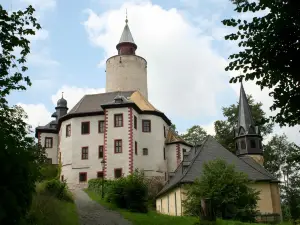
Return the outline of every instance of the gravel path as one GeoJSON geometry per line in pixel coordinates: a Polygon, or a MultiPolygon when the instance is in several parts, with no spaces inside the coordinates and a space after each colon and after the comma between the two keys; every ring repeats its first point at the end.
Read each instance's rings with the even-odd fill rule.
{"type": "Polygon", "coordinates": [[[90,198],[83,190],[77,189],[75,191],[74,189],[75,202],[78,211],[80,223],[82,225],[132,225],[132,223],[126,220],[118,213],[105,208],[96,202],[90,199],[90,198]]]}

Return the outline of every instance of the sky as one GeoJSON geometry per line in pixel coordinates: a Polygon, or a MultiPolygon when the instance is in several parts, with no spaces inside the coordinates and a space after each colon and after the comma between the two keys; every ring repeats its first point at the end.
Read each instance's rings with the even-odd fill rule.
{"type": "MultiPolygon", "coordinates": [[[[125,23],[125,13],[127,8],[130,29],[138,48],[136,53],[146,59],[148,63],[148,89],[149,101],[158,109],[166,114],[176,126],[179,132],[183,133],[193,125],[202,125],[210,134],[214,134],[214,121],[224,118],[222,114],[222,108],[238,102],[240,84],[229,84],[229,78],[237,74],[223,70],[228,63],[228,56],[239,50],[236,43],[225,41],[223,36],[233,31],[220,23],[224,19],[233,17],[252,18],[249,14],[239,15],[235,14],[232,3],[228,0],[97,0],[87,0],[83,1],[65,0],[4,0],[4,7],[9,10],[15,10],[22,9],[31,4],[36,10],[35,14],[42,27],[31,40],[31,52],[28,58],[28,64],[29,70],[25,73],[31,78],[32,86],[26,91],[12,93],[9,97],[10,104],[17,104],[23,107],[28,115],[28,123],[34,127],[47,124],[51,119],[51,115],[55,110],[56,103],[64,91],[64,97],[68,102],[69,110],[86,94],[100,93],[105,92],[105,62],[108,57],[117,54],[116,46],[121,36],[125,23]]],[[[273,104],[267,88],[262,90],[252,82],[246,82],[244,86],[247,94],[251,94],[255,100],[263,103],[263,108],[268,115],[275,115],[268,108],[273,104]]],[[[290,140],[300,145],[300,126],[280,128],[277,124],[274,129],[274,133],[279,134],[285,133],[290,140]]]]}

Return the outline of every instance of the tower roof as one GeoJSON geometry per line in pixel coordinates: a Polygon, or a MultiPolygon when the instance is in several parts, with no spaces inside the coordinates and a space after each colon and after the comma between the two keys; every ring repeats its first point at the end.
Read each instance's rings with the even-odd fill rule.
{"type": "Polygon", "coordinates": [[[242,83],[241,82],[240,94],[239,105],[238,124],[238,128],[243,127],[245,130],[246,132],[252,125],[253,127],[255,126],[251,111],[247,98],[244,88],[242,83]]]}
{"type": "Polygon", "coordinates": [[[123,30],[123,32],[120,39],[119,44],[124,43],[131,43],[135,44],[135,43],[130,30],[127,21],[123,30]]]}

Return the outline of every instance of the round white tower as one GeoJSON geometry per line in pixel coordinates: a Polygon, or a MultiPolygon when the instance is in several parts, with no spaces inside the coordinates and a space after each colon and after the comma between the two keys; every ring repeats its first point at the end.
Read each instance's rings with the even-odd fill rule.
{"type": "Polygon", "coordinates": [[[113,56],[106,60],[106,92],[121,91],[132,91],[136,90],[140,91],[143,96],[148,100],[147,79],[147,61],[143,58],[139,56],[135,55],[135,53],[137,46],[134,41],[128,25],[128,21],[126,17],[125,23],[126,22],[122,35],[119,42],[116,47],[118,51],[118,55],[113,56]]]}

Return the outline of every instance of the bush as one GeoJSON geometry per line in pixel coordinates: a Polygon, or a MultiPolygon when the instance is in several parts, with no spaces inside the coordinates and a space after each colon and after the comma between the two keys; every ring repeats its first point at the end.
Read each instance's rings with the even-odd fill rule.
{"type": "Polygon", "coordinates": [[[44,180],[51,180],[56,178],[58,174],[58,166],[56,165],[49,165],[45,164],[47,165],[42,166],[41,171],[41,178],[39,179],[44,180]]]}
{"type": "Polygon", "coordinates": [[[73,197],[70,191],[69,191],[65,182],[62,182],[56,179],[52,179],[54,180],[47,181],[42,184],[41,191],[44,194],[51,195],[55,197],[60,200],[68,201],[69,202],[73,202],[73,197]]]}
{"type": "MultiPolygon", "coordinates": [[[[141,212],[145,213],[148,211],[147,206],[148,194],[148,190],[144,176],[145,175],[137,170],[133,174],[126,177],[123,177],[113,181],[105,180],[104,186],[105,192],[105,197],[106,201],[110,202],[120,208],[124,208],[134,212],[141,212]]],[[[102,188],[102,179],[93,179],[89,181],[88,189],[96,193],[101,194],[102,188]]]]}
{"type": "Polygon", "coordinates": [[[156,208],[156,198],[157,194],[161,191],[164,185],[163,182],[163,178],[161,177],[151,177],[146,179],[146,183],[148,188],[148,203],[149,207],[150,207],[155,210],[156,208]]]}

